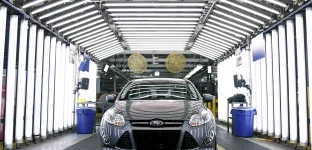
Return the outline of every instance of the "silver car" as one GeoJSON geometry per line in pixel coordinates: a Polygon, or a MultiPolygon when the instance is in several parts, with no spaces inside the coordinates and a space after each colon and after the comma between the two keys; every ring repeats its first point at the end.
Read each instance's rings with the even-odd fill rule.
{"type": "Polygon", "coordinates": [[[130,81],[122,90],[118,96],[109,95],[105,98],[109,102],[114,102],[114,106],[105,112],[101,121],[100,134],[102,138],[102,143],[103,149],[135,149],[139,150],[168,149],[172,150],[179,149],[185,150],[192,149],[216,149],[216,124],[213,114],[203,104],[203,102],[210,102],[215,98],[208,94],[204,94],[203,99],[191,81],[180,79],[175,79],[153,78],[151,79],[138,79],[130,81]]]}

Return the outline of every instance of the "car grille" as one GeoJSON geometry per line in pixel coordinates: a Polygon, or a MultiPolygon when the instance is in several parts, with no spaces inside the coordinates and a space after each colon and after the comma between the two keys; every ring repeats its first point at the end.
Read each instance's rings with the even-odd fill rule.
{"type": "Polygon", "coordinates": [[[166,131],[150,130],[146,131],[142,130],[133,130],[134,142],[135,140],[136,147],[138,150],[142,149],[146,150],[147,149],[172,149],[170,150],[178,148],[177,147],[181,131],[179,130],[164,130],[166,131]]]}
{"type": "Polygon", "coordinates": [[[181,149],[182,148],[184,150],[190,149],[194,149],[200,146],[198,144],[196,141],[193,137],[189,132],[185,131],[183,140],[182,145],[181,149]]]}
{"type": "Polygon", "coordinates": [[[125,132],[124,132],[117,142],[116,145],[118,148],[125,149],[132,149],[131,141],[130,139],[129,132],[127,131],[125,132]]]}
{"type": "MultiPolygon", "coordinates": [[[[165,123],[161,126],[159,127],[181,127],[183,123],[183,121],[162,121],[165,123]]],[[[150,121],[131,121],[131,125],[134,127],[153,127],[150,125],[150,121]]]]}

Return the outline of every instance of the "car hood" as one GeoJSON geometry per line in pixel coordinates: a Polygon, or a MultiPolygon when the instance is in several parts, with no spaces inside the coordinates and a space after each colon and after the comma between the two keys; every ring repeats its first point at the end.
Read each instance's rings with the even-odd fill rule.
{"type": "Polygon", "coordinates": [[[200,101],[180,100],[134,100],[132,101],[117,101],[114,108],[119,111],[119,113],[123,114],[126,120],[150,120],[154,119],[169,120],[188,120],[192,114],[198,113],[199,109],[203,106],[200,101]]]}

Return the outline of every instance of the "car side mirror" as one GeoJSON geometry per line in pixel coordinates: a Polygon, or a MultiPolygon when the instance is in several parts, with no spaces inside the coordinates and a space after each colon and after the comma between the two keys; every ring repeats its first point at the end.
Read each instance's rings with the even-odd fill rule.
{"type": "Polygon", "coordinates": [[[206,102],[214,102],[212,101],[216,98],[212,95],[208,94],[203,94],[203,101],[206,102]]]}
{"type": "Polygon", "coordinates": [[[115,97],[116,99],[115,95],[111,94],[112,95],[107,95],[106,97],[106,101],[112,103],[116,102],[115,101],[115,97]]]}

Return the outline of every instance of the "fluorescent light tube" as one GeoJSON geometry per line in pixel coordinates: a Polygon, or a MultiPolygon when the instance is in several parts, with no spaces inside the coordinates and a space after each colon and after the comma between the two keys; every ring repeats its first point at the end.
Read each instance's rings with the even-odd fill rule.
{"type": "Polygon", "coordinates": [[[98,19],[102,17],[99,15],[94,16],[92,17],[79,22],[65,27],[60,29],[59,32],[62,32],[73,28],[84,24],[92,21],[96,19],[98,19]]]}
{"type": "Polygon", "coordinates": [[[121,46],[119,45],[117,45],[110,48],[106,49],[105,49],[97,53],[94,53],[94,55],[98,57],[101,56],[114,53],[118,52],[123,50],[121,46]]]}
{"type": "Polygon", "coordinates": [[[187,17],[190,16],[198,17],[202,14],[198,13],[181,13],[175,12],[173,13],[114,13],[110,14],[111,16],[116,17],[120,16],[123,17],[135,16],[144,17],[150,16],[153,17],[157,17],[155,16],[159,17],[166,16],[166,17],[171,16],[187,17]]]}
{"type": "Polygon", "coordinates": [[[187,44],[186,41],[180,41],[182,42],[178,41],[170,41],[172,42],[168,41],[169,42],[163,41],[141,41],[143,42],[135,41],[129,41],[131,42],[127,41],[128,44],[150,44],[148,45],[153,44],[187,44]]]}
{"type": "Polygon", "coordinates": [[[278,0],[265,0],[265,1],[278,5],[282,7],[286,7],[288,6],[284,3],[278,0]]]}
{"type": "Polygon", "coordinates": [[[177,29],[175,28],[180,29],[192,29],[192,31],[195,27],[195,25],[118,25],[119,28],[123,30],[126,29],[132,29],[136,30],[139,29],[139,30],[143,29],[147,29],[154,28],[158,30],[159,29],[177,29]]]}
{"type": "Polygon", "coordinates": [[[108,26],[104,27],[106,26],[104,24],[101,24],[97,25],[93,27],[87,29],[79,32],[75,34],[68,36],[69,39],[75,38],[80,36],[81,37],[85,36],[86,35],[90,35],[88,34],[96,32],[101,29],[98,28],[108,28],[106,27],[108,26]]]}
{"type": "Polygon", "coordinates": [[[276,10],[262,5],[257,3],[253,1],[247,0],[244,1],[244,2],[254,6],[262,9],[270,12],[278,15],[279,13],[280,12],[276,10]]]}
{"type": "Polygon", "coordinates": [[[221,44],[227,47],[228,48],[234,47],[232,46],[234,45],[228,42],[214,37],[210,36],[209,35],[205,36],[207,34],[201,33],[198,37],[197,39],[202,39],[200,40],[207,41],[205,40],[210,41],[214,41],[216,43],[221,44]]]}
{"type": "Polygon", "coordinates": [[[217,56],[222,54],[223,53],[218,53],[214,51],[211,51],[211,49],[204,49],[200,47],[196,46],[195,46],[190,49],[195,50],[198,52],[201,52],[203,54],[208,54],[213,56],[217,56]]]}
{"type": "Polygon", "coordinates": [[[70,24],[68,23],[74,22],[76,21],[92,15],[95,14],[96,14],[99,12],[96,10],[92,11],[91,11],[87,13],[85,13],[82,15],[80,15],[76,17],[69,19],[67,19],[58,23],[53,24],[52,27],[54,28],[65,25],[66,24],[70,24]]]}
{"type": "Polygon", "coordinates": [[[36,48],[37,30],[37,26],[35,25],[31,25],[29,33],[28,56],[28,69],[26,70],[33,70],[31,71],[27,71],[27,83],[26,94],[27,92],[26,99],[26,108],[25,123],[26,121],[25,128],[25,136],[26,140],[31,140],[33,139],[32,135],[33,123],[33,115],[34,95],[34,86],[35,82],[34,80],[35,76],[34,72],[35,68],[34,69],[35,63],[35,54],[36,48]]]}
{"type": "Polygon", "coordinates": [[[91,32],[88,32],[88,33],[78,37],[72,39],[71,41],[77,41],[83,39],[87,37],[89,37],[96,34],[103,32],[108,29],[110,28],[107,26],[104,27],[99,29],[91,32]]]}
{"type": "Polygon", "coordinates": [[[253,96],[254,94],[256,101],[256,107],[257,115],[256,119],[257,123],[256,127],[256,131],[260,133],[262,132],[262,98],[262,92],[261,75],[261,60],[258,60],[254,62],[256,67],[255,68],[255,73],[256,85],[253,86],[256,86],[256,91],[252,91],[254,92],[253,96]]]}
{"type": "Polygon", "coordinates": [[[55,71],[56,53],[56,37],[52,37],[51,39],[50,56],[49,67],[50,65],[49,74],[49,87],[48,104],[48,132],[50,135],[53,134],[53,124],[54,116],[53,118],[54,113],[54,109],[55,95],[55,71]]]}
{"type": "Polygon", "coordinates": [[[273,65],[272,46],[272,38],[271,33],[266,33],[265,36],[266,56],[266,60],[267,66],[266,64],[267,71],[266,69],[267,77],[267,93],[268,105],[267,103],[268,109],[268,114],[271,114],[269,115],[268,116],[268,134],[269,136],[273,136],[274,134],[274,107],[273,109],[274,103],[273,84],[273,65]]]}
{"type": "Polygon", "coordinates": [[[65,11],[81,5],[86,3],[90,1],[91,0],[82,0],[84,1],[80,1],[76,3],[70,5],[56,10],[43,15],[39,17],[39,19],[43,19],[54,15],[57,14],[58,14],[65,11]]]}
{"type": "Polygon", "coordinates": [[[143,17],[136,17],[132,18],[128,17],[117,17],[113,19],[116,21],[124,20],[129,21],[141,21],[139,20],[145,21],[143,20],[152,21],[197,21],[200,19],[198,18],[178,18],[174,17],[168,18],[159,18],[143,17]]]}
{"type": "Polygon", "coordinates": [[[103,56],[102,56],[98,59],[102,60],[111,56],[119,53],[123,51],[121,51],[119,52],[114,54],[110,54],[103,56]]]}
{"type": "Polygon", "coordinates": [[[71,1],[73,0],[62,0],[58,1],[51,3],[47,5],[34,10],[35,11],[31,11],[32,16],[33,15],[40,12],[47,10],[53,7],[55,7],[59,5],[63,4],[67,2],[71,1]]]}
{"type": "Polygon", "coordinates": [[[244,20],[228,14],[221,11],[215,10],[212,11],[214,12],[221,15],[226,17],[230,19],[232,19],[239,22],[254,28],[258,28],[258,25],[254,24],[244,20]]]}
{"type": "Polygon", "coordinates": [[[155,25],[156,24],[169,24],[167,25],[171,24],[178,25],[176,24],[181,25],[195,25],[198,23],[196,22],[189,22],[183,21],[185,22],[180,21],[182,22],[165,21],[150,22],[146,21],[116,21],[115,23],[119,25],[126,24],[139,24],[137,25],[151,24],[155,25]]]}
{"type": "Polygon", "coordinates": [[[139,32],[141,31],[133,32],[127,32],[123,31],[122,34],[191,34],[194,32],[172,32],[168,31],[166,32],[167,31],[162,31],[148,32],[139,32]]]}
{"type": "MultiPolygon", "coordinates": [[[[310,18],[312,17],[312,7],[307,7],[306,10],[306,37],[307,41],[311,41],[312,39],[312,31],[310,27],[312,26],[312,22],[310,18]]],[[[312,61],[309,59],[308,60],[308,68],[309,76],[308,78],[310,79],[308,84],[311,85],[312,85],[312,67],[312,61]]],[[[308,58],[312,58],[312,46],[311,42],[307,42],[307,58],[308,58]]],[[[312,96],[312,90],[310,85],[309,87],[309,91],[308,91],[310,96],[312,96]]],[[[311,117],[312,115],[312,109],[310,104],[310,109],[309,111],[311,117]]],[[[310,122],[310,128],[311,130],[312,129],[312,125],[310,122]]],[[[310,130],[310,134],[312,137],[312,131],[310,130]]],[[[312,141],[311,137],[310,140],[311,141],[312,141]]]]}
{"type": "MultiPolygon", "coordinates": [[[[55,61],[55,87],[60,87],[61,85],[61,66],[61,55],[62,43],[61,41],[57,41],[56,47],[56,51],[55,56],[56,54],[55,61]]],[[[60,110],[59,112],[60,107],[61,89],[59,88],[55,88],[55,92],[54,111],[54,122],[53,127],[54,133],[58,133],[60,131],[59,129],[59,125],[60,117],[59,119],[60,110]]]]}
{"type": "Polygon", "coordinates": [[[59,129],[60,131],[64,131],[64,106],[65,108],[64,101],[66,100],[65,97],[65,83],[66,63],[65,61],[66,57],[66,44],[64,43],[62,43],[62,47],[60,53],[61,56],[60,61],[61,59],[60,66],[60,92],[59,111],[60,109],[59,116],[59,129]]]}
{"type": "Polygon", "coordinates": [[[198,51],[194,49],[191,49],[190,51],[195,53],[199,55],[201,55],[210,59],[215,59],[215,57],[213,56],[208,55],[204,53],[203,55],[203,53],[198,51]]]}
{"type": "Polygon", "coordinates": [[[110,30],[105,30],[107,31],[102,31],[101,33],[95,34],[91,36],[89,36],[80,40],[74,42],[77,44],[85,42],[92,39],[96,38],[100,36],[109,36],[113,34],[114,33],[110,30]]]}
{"type": "MultiPolygon", "coordinates": [[[[262,134],[267,135],[268,133],[268,105],[267,90],[266,71],[267,67],[266,64],[266,60],[267,59],[264,58],[260,59],[261,71],[260,79],[261,77],[260,83],[261,81],[261,92],[262,92],[260,96],[261,96],[261,102],[260,100],[262,107],[262,115],[261,113],[262,119],[262,134]]],[[[247,73],[245,73],[245,76],[247,76],[247,73]]],[[[244,65],[244,67],[246,66],[248,65],[244,65]]]]}
{"type": "Polygon", "coordinates": [[[94,54],[102,51],[108,49],[113,49],[117,47],[121,47],[121,44],[119,43],[111,43],[111,44],[105,47],[101,47],[96,49],[93,49],[95,50],[90,53],[93,54],[94,54]]]}
{"type": "Polygon", "coordinates": [[[216,19],[229,24],[237,27],[243,29],[247,31],[253,32],[254,30],[248,27],[235,23],[226,19],[224,19],[218,16],[213,15],[209,16],[214,19],[216,19]]]}
{"type": "MultiPolygon", "coordinates": [[[[4,52],[6,40],[5,41],[6,37],[6,23],[0,23],[0,33],[3,33],[1,34],[0,35],[0,66],[3,66],[4,60],[3,62],[4,58],[4,52]]],[[[0,7],[0,22],[7,22],[7,7],[1,6],[0,7]]],[[[0,67],[0,74],[3,74],[3,67],[0,67]]],[[[1,81],[0,79],[0,85],[4,84],[3,83],[2,79],[1,81]]],[[[3,112],[4,110],[3,111],[1,107],[0,108],[0,112],[3,112]]],[[[0,92],[0,97],[2,97],[2,92],[0,92]]],[[[2,107],[2,103],[0,100],[0,104],[2,107]]]]}
{"type": "Polygon", "coordinates": [[[198,64],[193,70],[188,73],[189,74],[185,76],[184,79],[188,79],[189,78],[201,69],[204,67],[200,64],[198,64]]]}
{"type": "Polygon", "coordinates": [[[222,31],[223,32],[228,33],[240,38],[245,38],[245,36],[235,32],[225,29],[221,27],[219,27],[220,25],[219,26],[207,23],[206,26],[213,28],[216,30],[222,31]]]}
{"type": "Polygon", "coordinates": [[[15,133],[15,137],[16,143],[23,143],[24,125],[24,117],[26,88],[26,59],[27,53],[28,25],[28,20],[22,20],[20,24],[20,33],[19,48],[18,67],[18,71],[17,88],[17,92],[16,97],[17,95],[16,110],[16,120],[15,133]]]}
{"type": "Polygon", "coordinates": [[[166,3],[168,2],[164,3],[160,3],[156,2],[155,4],[155,2],[147,3],[143,2],[137,3],[118,3],[108,2],[103,4],[104,7],[116,7],[114,6],[122,7],[202,7],[206,5],[203,3],[166,3]]]}
{"type": "Polygon", "coordinates": [[[174,31],[178,32],[187,31],[194,31],[194,28],[174,28],[176,29],[172,28],[120,28],[120,30],[124,32],[127,31],[136,31],[136,33],[140,33],[144,31],[174,31]]]}
{"type": "Polygon", "coordinates": [[[160,49],[156,48],[129,48],[133,51],[146,51],[144,50],[150,51],[154,51],[152,50],[159,51],[165,51],[169,50],[180,51],[184,51],[184,49],[179,49],[165,48],[160,49]]]}
{"type": "Polygon", "coordinates": [[[107,72],[109,68],[109,65],[106,64],[104,70],[104,72],[107,72]]]}
{"type": "Polygon", "coordinates": [[[154,44],[156,43],[152,44],[154,43],[144,44],[140,43],[142,44],[136,44],[128,43],[128,45],[133,46],[184,46],[187,44],[185,43],[181,44],[177,44],[167,43],[168,44],[164,43],[154,44]]]}
{"type": "Polygon", "coordinates": [[[41,111],[42,92],[42,65],[43,57],[44,39],[44,32],[43,28],[38,30],[37,39],[36,60],[35,79],[35,92],[34,99],[35,97],[34,110],[34,122],[33,135],[40,135],[40,129],[41,111]]]}
{"type": "Polygon", "coordinates": [[[172,37],[174,36],[170,37],[172,36],[166,36],[168,37],[164,36],[159,36],[147,37],[133,36],[126,36],[125,39],[189,39],[189,37],[177,37],[179,36],[172,37]]]}
{"type": "Polygon", "coordinates": [[[15,70],[16,62],[17,43],[18,29],[18,16],[16,15],[11,15],[10,18],[9,38],[8,55],[7,71],[6,82],[7,80],[6,87],[6,94],[5,111],[4,116],[5,114],[4,131],[4,144],[5,148],[12,149],[13,147],[13,139],[14,119],[14,111],[15,95],[15,91],[16,85],[15,87],[16,75],[16,68],[15,70]]]}
{"type": "Polygon", "coordinates": [[[268,19],[266,20],[271,20],[271,17],[262,13],[258,12],[253,10],[237,4],[233,2],[226,0],[220,0],[220,2],[226,3],[233,6],[243,10],[254,14],[263,18],[268,19]]]}
{"type": "Polygon", "coordinates": [[[49,70],[50,52],[50,43],[51,41],[50,36],[45,36],[44,47],[43,65],[43,69],[42,88],[42,103],[41,122],[41,137],[42,139],[46,139],[48,130],[47,129],[47,125],[48,119],[47,121],[48,114],[48,110],[49,86],[49,70]]]}
{"type": "Polygon", "coordinates": [[[148,8],[108,8],[107,11],[110,12],[201,12],[204,10],[201,8],[154,8],[152,9],[148,8]]]}
{"type": "Polygon", "coordinates": [[[215,49],[219,51],[221,51],[225,52],[229,50],[229,48],[224,47],[210,42],[208,41],[209,42],[205,41],[201,40],[202,39],[197,39],[195,43],[195,44],[199,44],[203,46],[204,47],[209,47],[215,49]]]}
{"type": "Polygon", "coordinates": [[[22,6],[23,9],[36,5],[44,2],[48,0],[34,0],[36,1],[32,1],[27,3],[22,6]]]}
{"type": "Polygon", "coordinates": [[[101,42],[105,42],[106,44],[107,40],[113,39],[117,40],[118,39],[114,36],[108,36],[108,38],[105,34],[104,36],[99,37],[92,40],[90,40],[86,42],[79,44],[84,47],[85,47],[101,42]]]}
{"type": "Polygon", "coordinates": [[[65,35],[65,36],[76,32],[84,29],[87,28],[91,27],[97,24],[102,23],[106,25],[102,19],[95,21],[91,23],[89,23],[85,25],[74,29],[67,32],[64,32],[63,35],[65,35]]]}
{"type": "Polygon", "coordinates": [[[199,34],[201,35],[212,38],[214,38],[225,41],[226,42],[232,43],[232,45],[237,44],[237,41],[232,40],[223,36],[221,36],[218,34],[211,32],[205,31],[207,30],[201,30],[203,31],[199,34]]]}
{"type": "Polygon", "coordinates": [[[172,37],[170,36],[183,37],[189,37],[192,35],[190,34],[141,34],[137,33],[139,34],[123,34],[124,37],[130,37],[128,36],[137,37],[144,37],[159,36],[167,36],[172,37]]]}
{"type": "MultiPolygon", "coordinates": [[[[235,41],[239,42],[242,40],[236,37],[233,37],[233,36],[223,32],[209,28],[205,26],[204,25],[204,29],[214,32],[220,35],[222,35],[235,41]]],[[[206,32],[204,30],[201,31],[206,32]]]]}
{"type": "Polygon", "coordinates": [[[183,42],[187,43],[189,40],[188,38],[182,39],[156,39],[158,38],[154,39],[146,39],[142,38],[140,39],[127,39],[127,43],[136,42],[152,42],[150,43],[155,42],[161,42],[159,43],[166,42],[183,42]]]}
{"type": "MultiPolygon", "coordinates": [[[[213,19],[208,19],[208,21],[220,26],[230,29],[234,31],[236,31],[232,33],[238,32],[245,35],[250,35],[250,33],[246,32],[234,27],[221,23],[220,22],[213,19]]],[[[245,37],[246,36],[240,35],[241,36],[245,37]]]]}
{"type": "Polygon", "coordinates": [[[219,4],[216,4],[215,6],[228,11],[232,13],[240,16],[250,20],[256,22],[260,24],[264,24],[264,21],[261,20],[250,16],[243,13],[237,11],[233,9],[223,6],[219,4]]]}
{"type": "Polygon", "coordinates": [[[111,41],[106,41],[105,43],[101,43],[96,45],[90,46],[92,47],[87,47],[86,50],[88,51],[92,49],[96,49],[101,47],[105,47],[112,44],[118,43],[120,42],[114,39],[109,40],[111,41]]]}
{"type": "Polygon", "coordinates": [[[305,45],[305,39],[304,22],[303,15],[301,14],[296,14],[295,16],[296,38],[297,59],[297,76],[298,90],[299,116],[299,133],[300,137],[299,138],[300,142],[300,146],[307,146],[308,144],[308,129],[307,102],[307,95],[306,91],[307,87],[306,80],[306,61],[305,50],[306,52],[305,45]]]}
{"type": "Polygon", "coordinates": [[[95,57],[100,58],[105,58],[103,57],[107,58],[105,57],[110,56],[117,54],[124,51],[122,50],[124,49],[115,49],[114,51],[110,51],[108,52],[95,55],[95,57]]]}
{"type": "Polygon", "coordinates": [[[211,52],[217,54],[222,54],[222,52],[212,48],[207,48],[202,46],[204,45],[201,45],[197,43],[198,44],[194,44],[193,47],[199,49],[200,49],[206,52],[211,52]]]}

